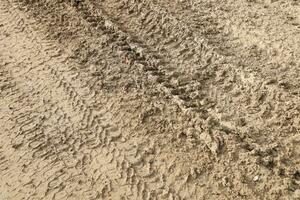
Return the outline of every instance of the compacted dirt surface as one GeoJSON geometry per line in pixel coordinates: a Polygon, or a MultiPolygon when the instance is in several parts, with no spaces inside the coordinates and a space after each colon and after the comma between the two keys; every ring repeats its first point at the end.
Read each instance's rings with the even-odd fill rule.
{"type": "Polygon", "coordinates": [[[300,1],[293,0],[86,0],[0,0],[0,200],[56,200],[60,199],[89,200],[96,199],[127,200],[132,199],[145,200],[160,199],[177,200],[207,200],[240,199],[253,200],[300,199],[300,1]]]}

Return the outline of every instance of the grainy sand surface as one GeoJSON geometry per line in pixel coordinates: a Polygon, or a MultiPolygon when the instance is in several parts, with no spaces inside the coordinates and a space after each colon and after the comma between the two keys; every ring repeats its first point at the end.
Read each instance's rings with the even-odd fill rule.
{"type": "Polygon", "coordinates": [[[295,200],[300,199],[300,1],[294,0],[82,0],[0,0],[0,200],[129,200],[133,199],[142,200],[295,200]]]}

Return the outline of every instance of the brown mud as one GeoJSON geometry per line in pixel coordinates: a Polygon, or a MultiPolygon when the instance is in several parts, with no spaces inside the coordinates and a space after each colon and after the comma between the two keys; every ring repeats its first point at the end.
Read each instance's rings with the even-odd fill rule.
{"type": "Polygon", "coordinates": [[[59,0],[1,0],[0,5],[0,194],[0,200],[43,199],[175,199],[245,199],[250,200],[263,199],[300,199],[300,5],[298,0],[244,0],[240,1],[194,0],[181,1],[159,0],[102,0],[63,1],[59,0]]]}

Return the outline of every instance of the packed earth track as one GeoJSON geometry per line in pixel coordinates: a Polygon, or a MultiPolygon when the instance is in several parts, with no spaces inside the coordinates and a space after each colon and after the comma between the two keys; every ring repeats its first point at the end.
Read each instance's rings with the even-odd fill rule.
{"type": "Polygon", "coordinates": [[[1,0],[0,6],[0,200],[83,199],[124,199],[213,200],[217,199],[278,200],[300,199],[300,2],[296,0],[189,0],[185,1],[155,0],[39,0],[1,0]]]}

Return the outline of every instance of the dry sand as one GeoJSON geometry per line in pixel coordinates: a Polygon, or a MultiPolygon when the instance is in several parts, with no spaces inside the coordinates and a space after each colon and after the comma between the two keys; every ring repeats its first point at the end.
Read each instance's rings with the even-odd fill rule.
{"type": "Polygon", "coordinates": [[[0,200],[72,200],[110,199],[115,200],[185,199],[206,200],[240,199],[251,200],[300,200],[300,1],[293,0],[116,0],[0,0],[0,200]]]}

